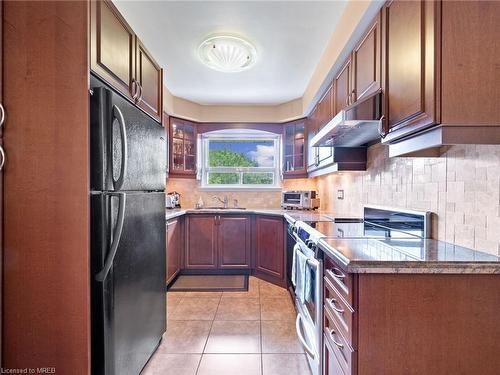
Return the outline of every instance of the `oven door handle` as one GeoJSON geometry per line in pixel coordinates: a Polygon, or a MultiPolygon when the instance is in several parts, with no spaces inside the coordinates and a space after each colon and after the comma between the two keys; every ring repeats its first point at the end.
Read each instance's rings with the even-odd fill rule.
{"type": "Polygon", "coordinates": [[[307,354],[314,360],[316,356],[315,354],[306,342],[303,336],[301,328],[301,324],[302,318],[300,314],[301,313],[297,314],[296,325],[296,330],[299,340],[307,354]]]}

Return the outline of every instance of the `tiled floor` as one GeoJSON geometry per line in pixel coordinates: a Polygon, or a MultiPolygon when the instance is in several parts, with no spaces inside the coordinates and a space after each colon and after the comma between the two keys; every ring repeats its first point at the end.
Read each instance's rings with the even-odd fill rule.
{"type": "Polygon", "coordinates": [[[167,294],[167,330],[160,346],[148,365],[141,375],[310,375],[305,355],[295,334],[295,311],[287,291],[264,281],[251,277],[249,281],[249,288],[248,292],[187,293],[173,292],[167,294]]]}

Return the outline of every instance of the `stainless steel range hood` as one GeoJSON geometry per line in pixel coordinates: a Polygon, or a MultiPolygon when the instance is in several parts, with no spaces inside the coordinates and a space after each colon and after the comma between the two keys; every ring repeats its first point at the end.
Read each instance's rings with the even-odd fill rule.
{"type": "Polygon", "coordinates": [[[382,89],[356,102],[342,110],[311,139],[311,146],[316,147],[330,147],[334,146],[351,147],[361,146],[380,139],[380,133],[382,106],[382,89]]]}

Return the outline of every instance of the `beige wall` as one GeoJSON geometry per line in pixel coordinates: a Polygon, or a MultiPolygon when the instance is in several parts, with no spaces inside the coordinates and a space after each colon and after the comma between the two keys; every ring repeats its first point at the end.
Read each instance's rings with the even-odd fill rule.
{"type": "Polygon", "coordinates": [[[389,158],[387,147],[379,144],[371,147],[368,153],[369,163],[367,172],[353,172],[324,176],[316,179],[323,210],[332,211],[338,216],[347,215],[361,215],[363,204],[371,204],[420,210],[428,210],[433,212],[433,238],[500,255],[500,146],[469,145],[463,146],[454,146],[443,150],[443,155],[438,158],[389,158]],[[337,189],[345,189],[345,200],[337,200],[337,189]]]}

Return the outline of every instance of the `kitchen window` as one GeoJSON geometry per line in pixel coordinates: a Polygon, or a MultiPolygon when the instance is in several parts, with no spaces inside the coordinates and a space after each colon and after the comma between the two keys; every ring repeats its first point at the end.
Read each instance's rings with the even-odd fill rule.
{"type": "Polygon", "coordinates": [[[280,187],[280,136],[269,132],[250,130],[222,130],[203,134],[201,140],[202,150],[200,164],[202,165],[201,172],[202,187],[209,189],[213,188],[218,190],[222,189],[235,190],[272,189],[280,187]]]}

